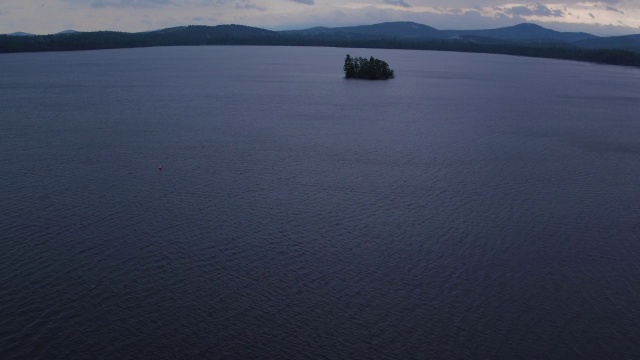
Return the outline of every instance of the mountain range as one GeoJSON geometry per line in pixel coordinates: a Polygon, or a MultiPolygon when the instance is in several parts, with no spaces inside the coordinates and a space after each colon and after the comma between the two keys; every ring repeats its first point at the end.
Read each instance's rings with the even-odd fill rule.
{"type": "MultiPolygon", "coordinates": [[[[570,46],[589,49],[619,49],[640,52],[640,34],[622,36],[602,37],[582,32],[562,32],[551,30],[535,24],[525,23],[513,26],[493,29],[467,30],[441,30],[422,24],[411,22],[387,22],[378,24],[343,27],[316,27],[300,30],[274,31],[239,25],[199,26],[189,26],[170,28],[147,32],[147,34],[170,34],[174,36],[182,32],[192,32],[193,28],[208,29],[200,32],[223,34],[230,36],[247,35],[280,35],[309,38],[319,40],[333,41],[344,40],[457,40],[489,44],[503,43],[539,46],[570,46]]],[[[53,35],[72,35],[81,33],[74,30],[66,30],[53,35]]],[[[7,35],[12,36],[37,36],[24,32],[18,32],[7,35]]]]}
{"type": "MultiPolygon", "coordinates": [[[[21,32],[16,32],[8,34],[5,35],[14,36],[38,36],[36,35],[31,33],[21,32]]],[[[79,31],[73,30],[65,30],[55,34],[55,35],[64,34],[72,34],[79,33],[79,31]]]]}
{"type": "Polygon", "coordinates": [[[525,23],[513,26],[494,29],[468,30],[441,30],[425,25],[412,22],[387,22],[378,24],[344,27],[317,27],[301,30],[281,31],[285,34],[332,39],[340,38],[363,39],[374,39],[431,40],[464,40],[474,42],[491,44],[502,43],[536,45],[571,46],[592,49],[619,49],[640,52],[640,35],[634,35],[607,37],[602,37],[582,32],[562,32],[551,30],[535,24],[525,23]]]}
{"type": "Polygon", "coordinates": [[[34,35],[23,33],[0,35],[0,53],[19,52],[88,50],[160,46],[235,45],[304,46],[324,46],[354,48],[381,48],[410,49],[490,53],[587,61],[620,65],[640,66],[640,35],[602,37],[580,32],[559,32],[529,23],[495,29],[471,30],[441,30],[422,24],[411,22],[388,22],[379,24],[343,27],[316,27],[300,30],[275,31],[240,25],[199,26],[195,25],[176,27],[144,32],[132,33],[110,31],[80,32],[69,30],[50,35],[34,35]]]}

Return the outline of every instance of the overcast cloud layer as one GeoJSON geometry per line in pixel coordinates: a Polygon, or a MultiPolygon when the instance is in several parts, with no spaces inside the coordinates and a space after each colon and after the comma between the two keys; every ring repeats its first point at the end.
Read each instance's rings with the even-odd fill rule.
{"type": "Polygon", "coordinates": [[[234,23],[271,29],[297,29],[315,26],[338,26],[368,24],[390,21],[414,21],[442,29],[473,29],[502,27],[525,22],[532,22],[560,31],[583,31],[601,35],[640,34],[640,0],[607,0],[593,1],[555,0],[524,1],[512,0],[267,0],[38,0],[0,0],[0,34],[21,31],[39,34],[47,34],[69,29],[84,31],[100,30],[143,31],[190,24],[213,25],[234,23]]]}

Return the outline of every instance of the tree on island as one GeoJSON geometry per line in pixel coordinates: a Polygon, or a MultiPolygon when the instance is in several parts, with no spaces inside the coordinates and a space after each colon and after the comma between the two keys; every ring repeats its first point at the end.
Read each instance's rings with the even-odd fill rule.
{"type": "Polygon", "coordinates": [[[347,54],[345,60],[343,68],[346,78],[351,78],[375,80],[386,80],[394,77],[394,72],[385,61],[371,57],[368,59],[361,57],[352,58],[349,54],[347,54]]]}

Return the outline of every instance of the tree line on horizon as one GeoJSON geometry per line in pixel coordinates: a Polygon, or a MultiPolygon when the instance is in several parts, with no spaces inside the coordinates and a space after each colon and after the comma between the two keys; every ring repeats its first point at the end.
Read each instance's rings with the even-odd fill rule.
{"type": "Polygon", "coordinates": [[[89,50],[165,46],[235,45],[302,46],[361,48],[405,49],[485,53],[570,60],[640,67],[640,53],[625,50],[609,49],[586,49],[567,46],[541,45],[530,45],[507,43],[481,43],[462,40],[415,40],[386,38],[374,39],[357,39],[305,36],[297,34],[283,34],[264,30],[253,32],[242,26],[231,26],[226,28],[199,26],[188,26],[183,28],[141,33],[131,33],[104,31],[67,34],[24,36],[0,35],[0,53],[89,50]]]}

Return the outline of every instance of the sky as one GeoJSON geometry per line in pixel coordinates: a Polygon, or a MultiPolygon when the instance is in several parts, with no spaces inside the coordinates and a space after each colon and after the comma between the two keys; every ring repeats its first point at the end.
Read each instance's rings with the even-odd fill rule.
{"type": "Polygon", "coordinates": [[[515,0],[243,0],[0,0],[0,34],[20,31],[37,34],[49,34],[71,29],[81,31],[112,30],[132,32],[145,31],[177,26],[192,25],[240,24],[274,30],[301,29],[316,26],[344,26],[370,24],[392,21],[412,21],[443,29],[478,29],[495,28],[529,22],[560,31],[583,31],[602,36],[633,34],[640,34],[640,0],[602,0],[598,1],[558,0],[519,1],[515,0]]]}

